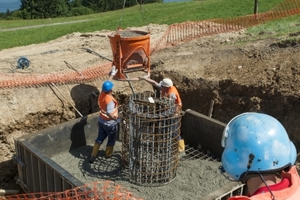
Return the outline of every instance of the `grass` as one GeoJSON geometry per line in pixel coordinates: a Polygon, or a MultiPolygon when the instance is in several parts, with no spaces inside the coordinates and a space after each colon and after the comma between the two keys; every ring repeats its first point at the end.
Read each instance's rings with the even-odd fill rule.
{"type": "Polygon", "coordinates": [[[248,32],[254,34],[254,35],[258,35],[264,32],[273,34],[274,36],[278,36],[283,35],[287,33],[291,33],[296,32],[300,30],[300,15],[296,15],[289,17],[280,19],[278,20],[270,21],[268,22],[254,27],[248,28],[248,32]]]}
{"type": "MultiPolygon", "coordinates": [[[[13,47],[46,42],[74,32],[90,32],[102,30],[115,30],[119,25],[123,28],[144,26],[151,23],[160,24],[168,24],[179,23],[187,21],[194,21],[207,19],[226,18],[241,16],[253,14],[254,10],[254,1],[246,0],[248,1],[234,0],[227,1],[225,0],[198,0],[198,1],[178,3],[156,3],[139,6],[136,6],[115,11],[75,17],[31,20],[0,20],[0,50],[13,47]],[[44,25],[41,27],[27,29],[5,31],[3,29],[12,28],[36,26],[37,25],[44,25]],[[71,23],[80,20],[86,20],[85,22],[71,23]],[[63,24],[52,26],[56,23],[61,23],[63,24]]],[[[299,29],[299,24],[295,23],[300,21],[300,15],[290,17],[247,29],[254,34],[258,34],[263,30],[267,31],[283,33],[287,31],[299,29]]],[[[268,1],[259,3],[259,12],[263,12],[268,11],[284,0],[270,0],[268,1]]]]}

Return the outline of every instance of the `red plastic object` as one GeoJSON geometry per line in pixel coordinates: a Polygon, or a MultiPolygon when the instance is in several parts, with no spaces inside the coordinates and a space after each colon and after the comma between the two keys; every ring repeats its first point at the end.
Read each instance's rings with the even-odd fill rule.
{"type": "Polygon", "coordinates": [[[110,42],[113,55],[113,63],[118,71],[114,78],[122,80],[128,80],[126,73],[129,73],[137,71],[143,71],[147,73],[147,76],[150,76],[150,34],[144,31],[130,30],[117,30],[117,32],[112,34],[108,35],[110,42]]]}

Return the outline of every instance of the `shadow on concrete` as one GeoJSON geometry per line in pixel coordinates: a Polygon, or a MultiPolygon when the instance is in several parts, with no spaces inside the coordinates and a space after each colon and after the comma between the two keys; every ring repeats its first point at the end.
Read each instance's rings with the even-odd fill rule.
{"type": "Polygon", "coordinates": [[[71,145],[69,151],[70,153],[73,150],[86,145],[86,137],[84,127],[87,123],[87,116],[83,116],[79,122],[75,123],[71,130],[70,137],[71,141],[71,145]]]}

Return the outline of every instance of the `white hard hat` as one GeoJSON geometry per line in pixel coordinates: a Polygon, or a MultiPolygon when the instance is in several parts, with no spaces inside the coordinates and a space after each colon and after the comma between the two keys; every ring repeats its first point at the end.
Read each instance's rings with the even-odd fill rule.
{"type": "Polygon", "coordinates": [[[173,86],[173,84],[172,80],[168,78],[164,78],[159,84],[161,86],[165,87],[169,87],[173,86]]]}

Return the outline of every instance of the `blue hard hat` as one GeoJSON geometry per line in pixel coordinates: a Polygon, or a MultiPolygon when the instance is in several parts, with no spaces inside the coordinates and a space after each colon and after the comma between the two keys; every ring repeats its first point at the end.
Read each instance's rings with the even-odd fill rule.
{"type": "Polygon", "coordinates": [[[106,92],[110,92],[108,91],[112,90],[113,86],[113,83],[110,81],[105,81],[102,86],[102,91],[106,92]]]}
{"type": "Polygon", "coordinates": [[[271,116],[261,113],[247,112],[234,117],[226,126],[224,130],[221,144],[225,148],[222,154],[222,159],[221,157],[223,171],[225,171],[232,179],[239,181],[244,179],[247,174],[276,172],[292,165],[296,162],[297,153],[294,144],[291,142],[285,129],[279,121],[271,116]]]}

